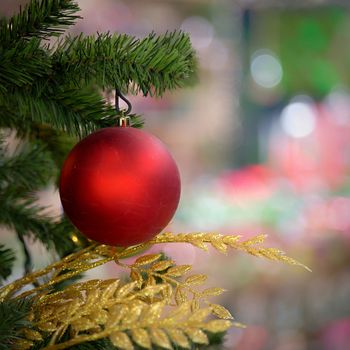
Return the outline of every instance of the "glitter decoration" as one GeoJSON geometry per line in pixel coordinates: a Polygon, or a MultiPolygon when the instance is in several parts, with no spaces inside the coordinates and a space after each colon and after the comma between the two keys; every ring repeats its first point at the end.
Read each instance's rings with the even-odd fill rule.
{"type": "Polygon", "coordinates": [[[229,247],[253,255],[310,269],[276,248],[266,248],[260,245],[264,242],[265,234],[246,240],[241,240],[239,235],[224,235],[213,233],[197,233],[175,234],[168,232],[154,237],[151,241],[134,246],[117,249],[109,246],[93,244],[42,269],[27,275],[0,289],[0,301],[31,296],[33,300],[32,310],[29,317],[35,329],[22,328],[22,336],[15,345],[20,349],[28,349],[49,335],[50,341],[44,349],[49,350],[64,349],[83,342],[92,341],[108,337],[115,346],[121,349],[132,350],[135,344],[150,350],[153,345],[172,350],[172,344],[188,349],[191,344],[208,344],[208,333],[225,332],[230,326],[243,327],[245,326],[233,320],[231,313],[222,305],[210,303],[209,299],[222,294],[225,290],[218,287],[204,288],[208,276],[201,274],[190,274],[192,265],[177,265],[173,260],[167,259],[161,254],[147,254],[139,257],[131,264],[122,263],[122,259],[138,253],[155,244],[185,242],[207,251],[208,245],[225,254],[229,247]],[[118,265],[130,271],[130,281],[126,282],[119,279],[93,280],[72,284],[59,291],[53,289],[54,285],[90,269],[102,265],[112,260],[118,265]],[[20,291],[35,282],[37,286],[29,290],[20,291]],[[209,318],[210,314],[217,319],[209,318]]]}

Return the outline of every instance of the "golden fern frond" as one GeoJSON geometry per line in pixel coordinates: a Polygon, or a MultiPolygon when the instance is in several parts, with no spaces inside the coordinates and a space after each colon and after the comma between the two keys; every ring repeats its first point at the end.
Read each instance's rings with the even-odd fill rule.
{"type": "Polygon", "coordinates": [[[192,265],[175,265],[174,261],[169,259],[159,261],[161,254],[149,254],[139,258],[131,265],[124,264],[117,260],[116,263],[126,268],[130,269],[130,277],[140,288],[154,285],[161,283],[168,286],[162,290],[162,297],[168,302],[178,306],[185,303],[190,302],[191,310],[195,311],[201,307],[201,304],[214,305],[212,309],[214,315],[221,318],[232,319],[232,315],[223,307],[220,309],[213,304],[209,303],[208,298],[222,294],[226,290],[215,287],[198,290],[198,287],[204,284],[207,280],[207,276],[203,274],[195,274],[184,277],[192,270],[192,265]]]}
{"type": "MultiPolygon", "coordinates": [[[[89,270],[113,260],[118,260],[138,253],[153,245],[161,243],[180,243],[185,242],[191,244],[204,250],[208,250],[208,244],[210,244],[219,251],[225,253],[229,247],[235,249],[240,250],[252,255],[303,267],[309,271],[311,271],[308,267],[294,259],[285,255],[281,250],[274,248],[266,248],[261,246],[267,236],[259,235],[253,238],[241,241],[241,235],[225,235],[213,233],[206,233],[200,232],[175,234],[167,232],[154,237],[151,241],[134,246],[125,248],[118,248],[102,245],[93,244],[82,250],[72,254],[59,261],[52,264],[43,269],[37,271],[27,275],[0,289],[0,302],[5,299],[9,298],[25,286],[34,282],[38,283],[42,277],[48,277],[48,282],[42,284],[37,287],[22,293],[19,297],[23,297],[44,291],[56,284],[83,272],[89,270]]],[[[155,267],[161,269],[165,267],[159,262],[161,266],[155,267]]]]}
{"type": "MultiPolygon", "coordinates": [[[[208,343],[206,332],[220,332],[225,330],[233,324],[227,319],[232,319],[231,314],[223,306],[209,303],[203,308],[198,304],[197,308],[193,308],[193,300],[184,300],[180,303],[174,304],[171,297],[175,288],[190,286],[204,279],[190,276],[182,283],[177,280],[190,270],[189,265],[183,265],[177,266],[172,262],[166,270],[159,270],[163,261],[163,268],[168,260],[156,261],[161,257],[154,254],[150,254],[138,258],[131,266],[123,265],[133,270],[138,269],[141,275],[146,272],[155,277],[163,276],[158,271],[164,272],[164,278],[160,278],[160,282],[155,284],[149,284],[147,276],[142,282],[134,281],[123,284],[119,279],[101,280],[92,280],[71,285],[64,290],[48,294],[44,292],[37,294],[30,318],[36,329],[23,331],[24,339],[18,346],[22,349],[28,349],[37,341],[41,341],[44,335],[50,335],[50,341],[45,350],[63,349],[84,342],[109,337],[113,344],[121,349],[133,349],[133,343],[149,349],[154,345],[171,349],[173,344],[185,348],[189,348],[191,343],[204,344],[208,343]],[[63,336],[68,330],[71,338],[67,340],[61,341],[63,336]],[[217,316],[220,320],[206,320],[210,314],[217,316]],[[169,313],[169,306],[173,309],[169,313]]],[[[207,297],[220,294],[224,290],[217,288],[209,288],[197,293],[195,297],[207,297]]]]}
{"type": "Polygon", "coordinates": [[[16,345],[22,349],[28,349],[48,335],[51,339],[45,350],[54,350],[63,349],[84,342],[109,337],[113,344],[121,349],[133,349],[133,343],[149,349],[154,345],[171,350],[173,344],[183,348],[188,348],[190,343],[207,344],[208,340],[206,332],[222,332],[232,325],[243,326],[228,320],[233,318],[227,309],[220,305],[211,303],[208,299],[223,293],[224,289],[216,287],[202,288],[208,277],[203,274],[190,274],[192,265],[176,265],[173,260],[163,259],[162,254],[147,254],[139,257],[130,265],[122,263],[122,259],[136,254],[155,244],[185,242],[205,250],[210,245],[217,250],[224,253],[230,248],[240,250],[255,256],[262,257],[308,268],[294,259],[287,256],[280,250],[261,246],[267,236],[261,235],[242,241],[240,236],[198,232],[183,234],[162,233],[148,242],[127,248],[119,248],[102,245],[92,244],[88,247],[46,267],[23,277],[0,289],[0,302],[6,299],[33,296],[33,309],[29,316],[30,320],[34,325],[33,329],[22,328],[23,338],[16,345]],[[113,260],[118,264],[130,270],[131,282],[123,283],[119,279],[101,280],[92,280],[71,285],[60,291],[54,291],[54,285],[64,280],[113,260]],[[24,287],[44,279],[45,282],[32,289],[21,292],[24,287]],[[209,314],[220,319],[208,320],[209,314]],[[64,341],[68,334],[70,338],[64,341]],[[165,313],[170,308],[171,312],[165,313]]]}
{"type": "Polygon", "coordinates": [[[292,265],[300,266],[309,271],[311,271],[308,267],[293,258],[286,256],[284,252],[275,248],[267,248],[260,245],[264,242],[267,236],[262,234],[249,239],[241,241],[241,235],[225,235],[214,233],[202,233],[204,232],[184,233],[175,234],[168,232],[157,235],[152,241],[148,242],[152,244],[163,243],[189,243],[197,247],[206,251],[208,250],[208,244],[220,252],[226,253],[228,248],[231,248],[243,251],[249,254],[259,257],[263,257],[271,260],[280,261],[292,265]]]}
{"type": "Polygon", "coordinates": [[[182,304],[181,310],[163,315],[166,311],[166,304],[163,302],[157,302],[152,304],[148,304],[136,299],[126,303],[116,304],[114,306],[104,309],[108,317],[101,318],[97,321],[95,317],[96,311],[84,316],[77,318],[70,324],[73,336],[71,339],[60,342],[56,336],[58,329],[54,334],[49,345],[43,349],[48,350],[53,350],[64,349],[83,342],[109,337],[113,344],[120,349],[130,350],[134,349],[133,343],[145,348],[152,349],[152,344],[168,349],[172,349],[172,344],[185,348],[190,348],[191,342],[199,344],[208,344],[208,338],[205,332],[218,333],[226,330],[233,324],[229,321],[220,319],[212,320],[207,319],[212,312],[211,306],[196,311],[192,314],[190,303],[182,304]]]}

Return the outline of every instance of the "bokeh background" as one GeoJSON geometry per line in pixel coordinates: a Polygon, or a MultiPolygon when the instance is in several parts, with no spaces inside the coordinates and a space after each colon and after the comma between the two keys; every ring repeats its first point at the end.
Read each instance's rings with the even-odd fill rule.
{"type": "MultiPolygon", "coordinates": [[[[152,31],[159,33],[179,29],[189,32],[199,60],[199,81],[197,86],[167,94],[161,99],[130,97],[134,111],[144,115],[146,130],[158,136],[169,147],[179,166],[182,178],[182,199],[176,216],[168,228],[174,232],[209,231],[241,234],[247,237],[260,233],[269,234],[267,245],[280,247],[312,268],[312,274],[301,269],[262,260],[233,251],[224,256],[212,251],[207,254],[186,245],[165,245],[161,249],[179,263],[194,264],[194,269],[210,276],[211,283],[228,289],[221,301],[233,314],[237,320],[248,325],[247,329],[231,329],[219,349],[253,350],[350,350],[350,93],[350,13],[346,2],[337,1],[193,0],[79,0],[83,17],[71,31],[75,34],[82,32],[89,34],[102,31],[121,32],[141,37],[152,31]]],[[[57,193],[52,187],[42,191],[40,200],[49,206],[53,216],[62,212],[57,193]]],[[[22,275],[21,250],[12,233],[1,229],[1,240],[15,248],[20,258],[14,277],[22,275]]],[[[54,258],[34,241],[32,247],[37,268],[46,264],[54,258]]],[[[23,1],[1,0],[0,15],[11,15],[23,1]]],[[[115,275],[121,272],[112,264],[91,274],[100,277],[115,275]]]]}

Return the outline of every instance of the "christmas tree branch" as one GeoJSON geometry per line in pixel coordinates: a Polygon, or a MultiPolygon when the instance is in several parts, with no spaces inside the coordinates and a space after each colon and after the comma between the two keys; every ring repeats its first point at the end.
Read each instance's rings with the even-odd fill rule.
{"type": "Polygon", "coordinates": [[[48,181],[53,178],[55,172],[55,168],[50,156],[43,145],[26,143],[21,146],[13,156],[9,157],[5,157],[5,149],[0,147],[0,184],[2,189],[12,187],[12,191],[6,191],[12,198],[14,194],[22,197],[29,191],[34,191],[47,184],[48,181]]]}
{"type": "Polygon", "coordinates": [[[80,17],[74,14],[79,10],[78,4],[71,0],[31,0],[20,12],[9,19],[4,18],[0,22],[0,42],[3,47],[20,39],[26,39],[34,36],[42,38],[47,38],[51,36],[57,36],[63,33],[66,27],[71,25],[80,17]]]}
{"type": "Polygon", "coordinates": [[[19,340],[23,339],[23,329],[31,326],[31,323],[28,319],[28,315],[31,310],[32,304],[32,300],[23,298],[24,299],[8,300],[0,302],[0,350],[4,350],[13,349],[15,345],[19,340]]]}
{"type": "Polygon", "coordinates": [[[73,228],[71,224],[66,220],[54,221],[52,217],[47,216],[42,213],[43,209],[35,204],[35,198],[16,198],[6,195],[4,195],[0,205],[0,223],[8,228],[12,229],[22,237],[27,237],[36,239],[40,241],[49,249],[54,248],[59,255],[62,256],[75,250],[79,247],[86,246],[86,239],[77,233],[74,233],[75,240],[72,240],[72,236],[73,228]]]}
{"type": "Polygon", "coordinates": [[[35,205],[35,199],[19,199],[8,195],[4,195],[5,200],[0,203],[0,223],[5,226],[13,230],[23,237],[24,236],[30,236],[38,239],[48,246],[52,245],[50,231],[52,227],[52,223],[45,217],[41,214],[42,208],[35,205]]]}
{"type": "MultiPolygon", "coordinates": [[[[21,235],[17,233],[17,237],[20,242],[22,246],[23,252],[25,257],[24,262],[24,274],[28,274],[32,272],[32,261],[31,256],[26,243],[22,235],[21,235]]],[[[37,282],[35,281],[34,280],[33,284],[35,287],[38,286],[37,282]]]]}
{"type": "Polygon", "coordinates": [[[52,91],[42,91],[38,97],[30,91],[18,91],[12,94],[13,99],[0,99],[0,109],[2,112],[0,116],[0,125],[10,125],[17,129],[18,120],[23,120],[27,125],[28,122],[47,125],[58,130],[65,131],[70,135],[83,136],[99,128],[110,126],[116,123],[116,113],[113,107],[107,104],[105,100],[97,93],[88,89],[65,89],[63,90],[59,89],[52,91]]]}
{"type": "Polygon", "coordinates": [[[159,36],[152,34],[143,39],[139,39],[126,35],[100,34],[96,37],[92,36],[65,37],[52,54],[53,68],[59,75],[65,77],[78,86],[94,81],[103,88],[118,88],[125,91],[127,90],[136,93],[141,91],[144,95],[152,95],[161,96],[166,90],[184,86],[190,76],[194,74],[195,66],[195,56],[188,35],[184,33],[176,31],[159,36]]]}
{"type": "Polygon", "coordinates": [[[40,38],[33,38],[28,41],[21,41],[12,43],[11,47],[3,47],[0,41],[0,53],[1,57],[0,64],[0,92],[5,95],[3,97],[9,98],[8,93],[11,93],[13,88],[20,88],[26,85],[35,83],[39,79],[47,76],[50,74],[51,66],[51,59],[46,51],[41,46],[40,38]]]}
{"type": "Polygon", "coordinates": [[[10,276],[15,258],[15,254],[13,250],[5,247],[3,244],[0,244],[0,286],[3,280],[10,276]]]}
{"type": "Polygon", "coordinates": [[[55,129],[51,126],[47,124],[42,124],[34,122],[26,122],[24,128],[21,128],[21,126],[13,126],[14,128],[16,127],[17,135],[18,137],[27,138],[33,142],[39,142],[43,144],[50,155],[57,168],[60,169],[66,157],[77,141],[76,137],[70,136],[60,130],[55,129]]]}

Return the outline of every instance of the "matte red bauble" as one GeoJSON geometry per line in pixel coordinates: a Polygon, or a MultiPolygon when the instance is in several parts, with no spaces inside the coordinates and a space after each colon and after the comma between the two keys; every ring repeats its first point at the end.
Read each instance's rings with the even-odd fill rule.
{"type": "Polygon", "coordinates": [[[106,244],[120,246],[128,246],[147,241],[160,232],[169,222],[173,216],[178,205],[180,194],[180,179],[178,169],[172,157],[163,144],[155,137],[141,130],[129,127],[112,127],[99,130],[86,137],[73,148],[64,163],[60,179],[60,196],[65,213],[75,226],[90,239],[106,244]]]}

